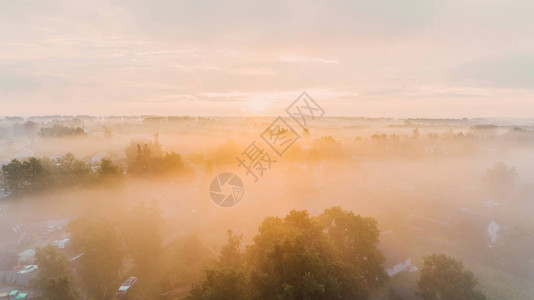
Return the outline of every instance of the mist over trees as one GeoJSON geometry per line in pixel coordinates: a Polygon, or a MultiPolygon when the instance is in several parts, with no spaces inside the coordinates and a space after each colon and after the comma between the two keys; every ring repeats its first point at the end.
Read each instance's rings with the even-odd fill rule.
{"type": "Polygon", "coordinates": [[[2,171],[5,182],[4,182],[7,192],[16,196],[28,192],[34,192],[43,189],[46,185],[46,172],[40,160],[33,157],[23,162],[16,159],[12,160],[9,164],[2,166],[2,171]]]}
{"type": "Polygon", "coordinates": [[[206,280],[194,287],[187,299],[367,299],[371,289],[381,286],[388,278],[382,266],[384,258],[377,248],[379,231],[376,226],[376,221],[371,218],[363,218],[337,207],[326,210],[318,217],[310,217],[306,211],[291,211],[285,218],[272,217],[265,219],[258,229],[259,233],[253,239],[253,244],[247,246],[244,252],[240,251],[240,238],[229,232],[228,243],[223,247],[219,259],[206,273],[206,280]]]}
{"type": "MultiPolygon", "coordinates": [[[[39,135],[43,137],[55,137],[76,136],[81,136],[86,135],[85,131],[80,127],[71,127],[59,125],[56,124],[51,127],[44,127],[40,128],[40,130],[39,135]]],[[[29,128],[33,127],[32,124],[25,123],[25,127],[29,128]]]]}
{"type": "Polygon", "coordinates": [[[140,143],[132,142],[126,150],[127,158],[125,163],[117,162],[107,158],[103,158],[97,164],[78,159],[71,153],[52,159],[31,157],[23,161],[16,159],[11,160],[8,164],[2,166],[3,183],[8,194],[15,197],[55,188],[80,187],[101,183],[111,183],[116,182],[124,175],[141,177],[160,176],[172,176],[190,174],[194,171],[187,164],[180,154],[173,152],[163,152],[159,144],[140,143]],[[120,165],[125,165],[124,169],[120,165]]]}
{"type": "Polygon", "coordinates": [[[98,180],[98,175],[108,175],[111,173],[118,174],[118,168],[109,161],[103,161],[95,173],[91,166],[84,161],[77,159],[72,153],[68,153],[60,157],[54,159],[44,158],[41,159],[32,157],[22,162],[16,159],[13,160],[6,165],[2,166],[2,172],[5,179],[5,187],[7,192],[14,197],[30,194],[48,189],[85,186],[94,183],[98,180]]]}
{"type": "MultiPolygon", "coordinates": [[[[112,299],[119,296],[118,289],[128,278],[136,278],[136,282],[128,291],[128,299],[271,299],[381,299],[398,296],[405,299],[421,298],[418,282],[425,265],[423,257],[436,252],[456,257],[470,267],[473,276],[461,275],[449,283],[451,289],[472,290],[459,285],[467,282],[490,299],[521,299],[528,291],[527,283],[534,277],[534,266],[528,250],[534,245],[531,217],[533,186],[530,182],[528,154],[534,145],[531,130],[524,126],[520,129],[497,126],[469,126],[475,121],[384,120],[333,119],[322,125],[300,133],[301,137],[273,166],[258,185],[246,184],[247,201],[224,211],[210,202],[207,187],[212,177],[224,170],[235,172],[245,181],[251,179],[236,166],[236,157],[270,123],[264,119],[156,118],[118,118],[58,120],[18,120],[0,123],[0,154],[3,158],[0,192],[0,243],[15,254],[32,248],[41,256],[47,245],[54,245],[57,255],[49,250],[43,258],[37,258],[36,283],[29,288],[51,299],[112,299]],[[45,137],[38,135],[39,129],[53,124],[84,129],[85,135],[45,137]],[[384,238],[394,234],[401,243],[392,248],[405,251],[384,251],[384,238]],[[59,233],[48,225],[70,221],[59,233]],[[60,249],[57,241],[71,238],[70,246],[60,249]],[[38,275],[56,273],[57,277],[38,275]]],[[[440,297],[441,287],[424,286],[440,297]]]]}
{"type": "Polygon", "coordinates": [[[418,295],[425,300],[449,299],[468,300],[483,300],[487,298],[480,292],[474,289],[477,284],[477,281],[472,272],[464,268],[463,263],[443,254],[434,254],[424,258],[424,265],[421,271],[418,283],[418,295]]]}
{"type": "Polygon", "coordinates": [[[69,262],[63,254],[55,247],[51,245],[44,246],[46,247],[36,249],[35,262],[39,268],[34,279],[31,282],[31,286],[36,290],[40,292],[43,300],[55,300],[59,299],[66,300],[73,300],[78,299],[77,294],[72,279],[72,275],[69,266],[69,262]]]}
{"type": "Polygon", "coordinates": [[[72,249],[81,255],[76,261],[76,273],[79,277],[82,290],[87,297],[97,299],[110,299],[114,294],[120,284],[122,266],[125,255],[124,247],[115,223],[109,220],[77,219],[69,223],[68,230],[71,235],[72,249]]]}

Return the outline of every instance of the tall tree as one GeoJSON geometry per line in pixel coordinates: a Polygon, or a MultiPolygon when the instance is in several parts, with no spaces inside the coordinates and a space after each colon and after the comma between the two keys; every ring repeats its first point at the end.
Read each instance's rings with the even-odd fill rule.
{"type": "Polygon", "coordinates": [[[160,263],[163,247],[163,235],[162,237],[163,221],[160,212],[157,206],[153,205],[139,205],[134,208],[126,217],[120,225],[120,231],[125,243],[127,253],[132,260],[134,265],[130,272],[139,279],[137,293],[145,298],[155,298],[159,289],[160,281],[159,274],[161,267],[160,263]]]}
{"type": "Polygon", "coordinates": [[[385,262],[385,258],[377,248],[379,241],[379,232],[376,220],[368,217],[366,218],[354,214],[353,212],[344,210],[339,207],[334,207],[324,211],[317,219],[341,260],[351,266],[354,272],[364,279],[364,284],[370,288],[375,288],[381,286],[388,278],[388,276],[381,265],[385,262]]]}
{"type": "Polygon", "coordinates": [[[285,218],[273,217],[266,218],[260,226],[252,244],[241,254],[240,249],[240,238],[230,233],[227,244],[223,248],[217,264],[206,272],[206,280],[192,289],[189,299],[228,299],[219,295],[231,295],[238,290],[240,295],[237,299],[367,299],[371,288],[378,286],[388,279],[382,265],[384,258],[376,247],[378,242],[378,231],[375,220],[358,216],[338,208],[333,208],[314,218],[310,217],[306,211],[291,211],[285,218]]]}
{"type": "Polygon", "coordinates": [[[108,159],[102,159],[98,170],[99,174],[106,177],[119,175],[121,173],[121,169],[116,165],[114,164],[112,160],[108,159]]]}
{"type": "Polygon", "coordinates": [[[486,299],[482,293],[473,289],[477,286],[477,281],[472,272],[464,267],[462,262],[442,254],[434,254],[424,258],[424,265],[421,271],[418,283],[418,289],[417,294],[424,300],[450,299],[465,300],[479,300],[486,299]]]}
{"type": "Polygon", "coordinates": [[[194,284],[189,296],[185,300],[206,300],[229,299],[241,300],[242,299],[249,299],[248,282],[242,264],[242,254],[240,250],[241,240],[241,236],[237,236],[228,230],[228,243],[222,247],[220,255],[217,262],[211,267],[206,270],[206,280],[195,286],[194,284]]]}
{"type": "Polygon", "coordinates": [[[24,182],[26,189],[31,192],[40,190],[44,187],[45,183],[45,179],[46,173],[41,163],[41,161],[34,157],[32,157],[23,162],[23,170],[24,182]]]}
{"type": "Polygon", "coordinates": [[[34,157],[32,157],[25,161],[23,163],[16,159],[12,160],[9,164],[2,166],[2,170],[3,176],[6,182],[6,188],[14,197],[25,193],[37,191],[45,187],[46,173],[40,161],[34,157]]]}
{"type": "Polygon", "coordinates": [[[56,177],[56,184],[63,186],[67,186],[85,184],[89,182],[91,173],[91,169],[89,165],[83,161],[79,160],[72,153],[68,153],[60,157],[55,160],[55,167],[54,169],[56,177]]]}
{"type": "Polygon", "coordinates": [[[110,299],[120,284],[120,278],[123,265],[124,251],[122,239],[118,233],[117,226],[112,222],[104,220],[89,220],[81,218],[69,223],[68,229],[71,234],[72,248],[83,255],[79,259],[79,264],[77,272],[81,280],[82,287],[87,296],[96,299],[110,299]]]}
{"type": "Polygon", "coordinates": [[[5,186],[7,191],[12,195],[16,195],[20,194],[23,190],[23,185],[24,179],[22,167],[22,163],[19,160],[15,159],[8,164],[2,166],[2,171],[5,182],[5,186]]]}
{"type": "Polygon", "coordinates": [[[242,254],[240,248],[241,248],[242,236],[240,235],[235,235],[230,229],[227,232],[228,237],[227,244],[223,246],[220,253],[219,262],[221,265],[230,266],[240,266],[242,262],[242,254]]]}
{"type": "Polygon", "coordinates": [[[258,299],[338,299],[342,298],[359,299],[365,299],[366,291],[357,273],[352,272],[350,265],[339,257],[319,223],[308,215],[307,211],[291,211],[284,219],[278,218],[266,218],[259,228],[259,234],[254,237],[254,244],[247,249],[248,262],[251,269],[251,282],[254,293],[253,298],[258,299]]]}
{"type": "Polygon", "coordinates": [[[30,283],[33,288],[40,292],[43,300],[55,300],[59,299],[66,300],[72,300],[76,299],[76,294],[73,288],[71,274],[67,260],[53,245],[49,245],[43,248],[36,248],[35,261],[38,266],[35,278],[30,283]]]}

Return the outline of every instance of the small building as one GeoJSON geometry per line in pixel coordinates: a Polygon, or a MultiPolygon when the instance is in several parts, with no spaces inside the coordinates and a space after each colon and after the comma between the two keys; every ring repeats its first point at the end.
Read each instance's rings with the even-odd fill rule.
{"type": "Polygon", "coordinates": [[[412,272],[417,271],[416,267],[412,265],[411,255],[409,249],[404,241],[392,230],[388,230],[380,234],[378,248],[382,253],[386,259],[384,264],[384,268],[390,277],[404,271],[412,272]]]}

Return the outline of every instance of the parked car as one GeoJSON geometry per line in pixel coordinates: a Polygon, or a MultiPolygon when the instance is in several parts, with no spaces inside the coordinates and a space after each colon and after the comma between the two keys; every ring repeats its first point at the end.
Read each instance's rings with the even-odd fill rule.
{"type": "Polygon", "coordinates": [[[24,265],[16,265],[12,267],[12,271],[16,273],[21,270],[26,266],[24,265]]]}
{"type": "Polygon", "coordinates": [[[26,293],[20,293],[13,299],[16,300],[28,299],[28,294],[26,293]]]}
{"type": "Polygon", "coordinates": [[[9,300],[14,300],[15,298],[19,293],[19,291],[17,290],[11,290],[8,295],[9,300]]]}
{"type": "Polygon", "coordinates": [[[24,274],[33,272],[37,270],[38,268],[38,266],[36,265],[28,265],[24,267],[20,270],[16,272],[19,274],[24,274]]]}
{"type": "Polygon", "coordinates": [[[120,287],[117,293],[117,297],[118,296],[121,298],[123,298],[131,289],[136,283],[137,282],[137,278],[132,276],[133,277],[129,277],[120,287]]]}
{"type": "Polygon", "coordinates": [[[70,239],[68,238],[64,238],[66,239],[59,240],[58,243],[57,247],[60,249],[64,249],[68,247],[70,243],[70,239]]]}

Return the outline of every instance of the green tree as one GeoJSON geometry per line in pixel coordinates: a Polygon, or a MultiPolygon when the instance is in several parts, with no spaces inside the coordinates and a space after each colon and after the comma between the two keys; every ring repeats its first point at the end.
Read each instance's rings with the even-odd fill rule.
{"type": "Polygon", "coordinates": [[[248,299],[248,292],[247,279],[242,264],[242,254],[240,250],[242,236],[236,236],[229,229],[228,234],[228,243],[222,247],[220,255],[216,264],[210,268],[206,270],[206,279],[200,284],[193,285],[190,294],[185,300],[204,300],[233,299],[237,300],[244,299],[248,299]]]}
{"type": "Polygon", "coordinates": [[[25,161],[23,163],[16,159],[12,160],[9,164],[2,166],[2,170],[3,176],[6,182],[5,183],[7,189],[11,195],[16,196],[20,195],[24,193],[39,191],[45,187],[46,173],[41,163],[41,161],[34,157],[32,157],[25,161]]]}
{"type": "Polygon", "coordinates": [[[129,272],[139,279],[138,285],[136,293],[141,297],[148,298],[157,298],[157,294],[160,290],[160,281],[159,274],[161,263],[160,265],[163,247],[163,238],[162,236],[163,222],[159,209],[154,205],[140,205],[135,207],[121,223],[120,230],[126,246],[126,251],[133,262],[134,266],[129,272]]]}
{"type": "Polygon", "coordinates": [[[23,162],[23,173],[25,189],[30,192],[37,191],[43,189],[45,185],[45,181],[46,173],[42,165],[40,160],[34,157],[32,157],[23,162]]]}
{"type": "Polygon", "coordinates": [[[219,264],[226,266],[240,266],[242,262],[242,254],[240,249],[242,240],[242,235],[237,236],[230,230],[227,231],[228,239],[227,244],[222,247],[219,259],[219,264]]]}
{"type": "Polygon", "coordinates": [[[131,142],[125,151],[127,156],[128,171],[130,174],[141,175],[147,175],[150,170],[150,165],[153,158],[152,151],[152,143],[147,141],[131,141],[131,142]]]}
{"type": "Polygon", "coordinates": [[[40,292],[43,300],[55,300],[59,299],[66,300],[72,300],[76,299],[76,295],[72,285],[71,275],[67,259],[52,245],[49,245],[45,247],[36,249],[35,261],[38,266],[35,278],[31,282],[31,287],[40,292]]]}
{"type": "Polygon", "coordinates": [[[124,252],[123,243],[118,232],[117,227],[113,222],[102,220],[91,220],[80,218],[69,223],[68,229],[71,234],[71,240],[73,249],[79,253],[84,253],[79,259],[77,272],[80,277],[82,287],[86,295],[95,299],[110,299],[120,284],[121,274],[123,264],[124,252]]]}
{"type": "Polygon", "coordinates": [[[382,284],[388,278],[382,266],[384,258],[376,247],[378,242],[378,230],[374,219],[361,217],[339,208],[333,208],[314,218],[310,217],[306,211],[291,211],[285,218],[273,217],[266,218],[259,227],[259,232],[244,252],[240,252],[241,237],[229,233],[228,242],[222,249],[218,262],[206,271],[206,280],[192,289],[188,299],[367,299],[371,289],[382,284]]]}
{"type": "Polygon", "coordinates": [[[434,254],[424,258],[424,265],[421,271],[418,283],[418,288],[417,295],[426,300],[444,299],[471,300],[477,300],[486,299],[482,293],[473,289],[477,285],[477,281],[473,273],[465,268],[462,262],[454,259],[443,254],[434,254]]]}
{"type": "Polygon", "coordinates": [[[189,295],[184,298],[187,300],[223,300],[230,299],[237,300],[248,299],[247,294],[246,278],[241,270],[237,268],[231,267],[216,266],[216,267],[206,270],[206,280],[198,285],[193,285],[193,286],[189,295]]]}
{"type": "Polygon", "coordinates": [[[192,170],[187,167],[186,163],[180,154],[173,152],[163,152],[162,147],[158,140],[158,136],[157,132],[154,136],[154,142],[143,140],[133,140],[125,150],[126,156],[127,170],[129,174],[141,176],[162,175],[174,175],[187,173],[192,170]]]}
{"type": "Polygon", "coordinates": [[[167,153],[162,157],[154,160],[152,169],[159,174],[178,174],[187,170],[185,163],[181,155],[173,152],[169,152],[171,153],[167,153]]]}
{"type": "Polygon", "coordinates": [[[68,153],[55,160],[55,168],[54,168],[56,184],[60,186],[66,186],[79,185],[88,183],[90,179],[91,171],[90,166],[85,162],[78,159],[71,153],[68,153]]]}
{"type": "Polygon", "coordinates": [[[23,185],[24,179],[22,167],[22,163],[19,160],[15,159],[8,164],[2,166],[2,171],[5,182],[5,186],[7,191],[12,195],[16,195],[20,194],[23,190],[23,185]]]}
{"type": "Polygon", "coordinates": [[[98,177],[98,181],[102,184],[114,184],[120,182],[123,177],[123,171],[120,167],[113,163],[113,161],[109,159],[101,159],[99,167],[97,171],[98,177]]]}
{"type": "Polygon", "coordinates": [[[102,159],[100,163],[99,169],[98,171],[101,175],[106,176],[115,176],[120,174],[121,172],[120,168],[116,165],[114,164],[112,160],[106,159],[102,159]]]}
{"type": "Polygon", "coordinates": [[[80,127],[70,127],[56,124],[51,127],[41,127],[39,135],[43,137],[53,137],[74,136],[82,136],[86,135],[85,131],[80,127]]]}
{"type": "Polygon", "coordinates": [[[381,265],[385,262],[385,258],[377,248],[379,241],[379,233],[376,220],[368,217],[366,218],[354,214],[353,212],[344,210],[339,207],[334,207],[324,211],[324,213],[316,218],[321,225],[338,256],[343,262],[349,264],[354,272],[364,279],[365,284],[370,288],[375,288],[381,286],[388,280],[388,276],[381,265]]]}
{"type": "Polygon", "coordinates": [[[254,293],[252,298],[259,299],[340,299],[344,298],[357,299],[365,299],[366,291],[358,274],[352,272],[351,266],[339,257],[319,223],[308,215],[307,211],[291,211],[284,219],[273,217],[265,219],[259,228],[259,234],[254,237],[254,244],[247,249],[248,262],[251,269],[251,289],[254,293]]]}

